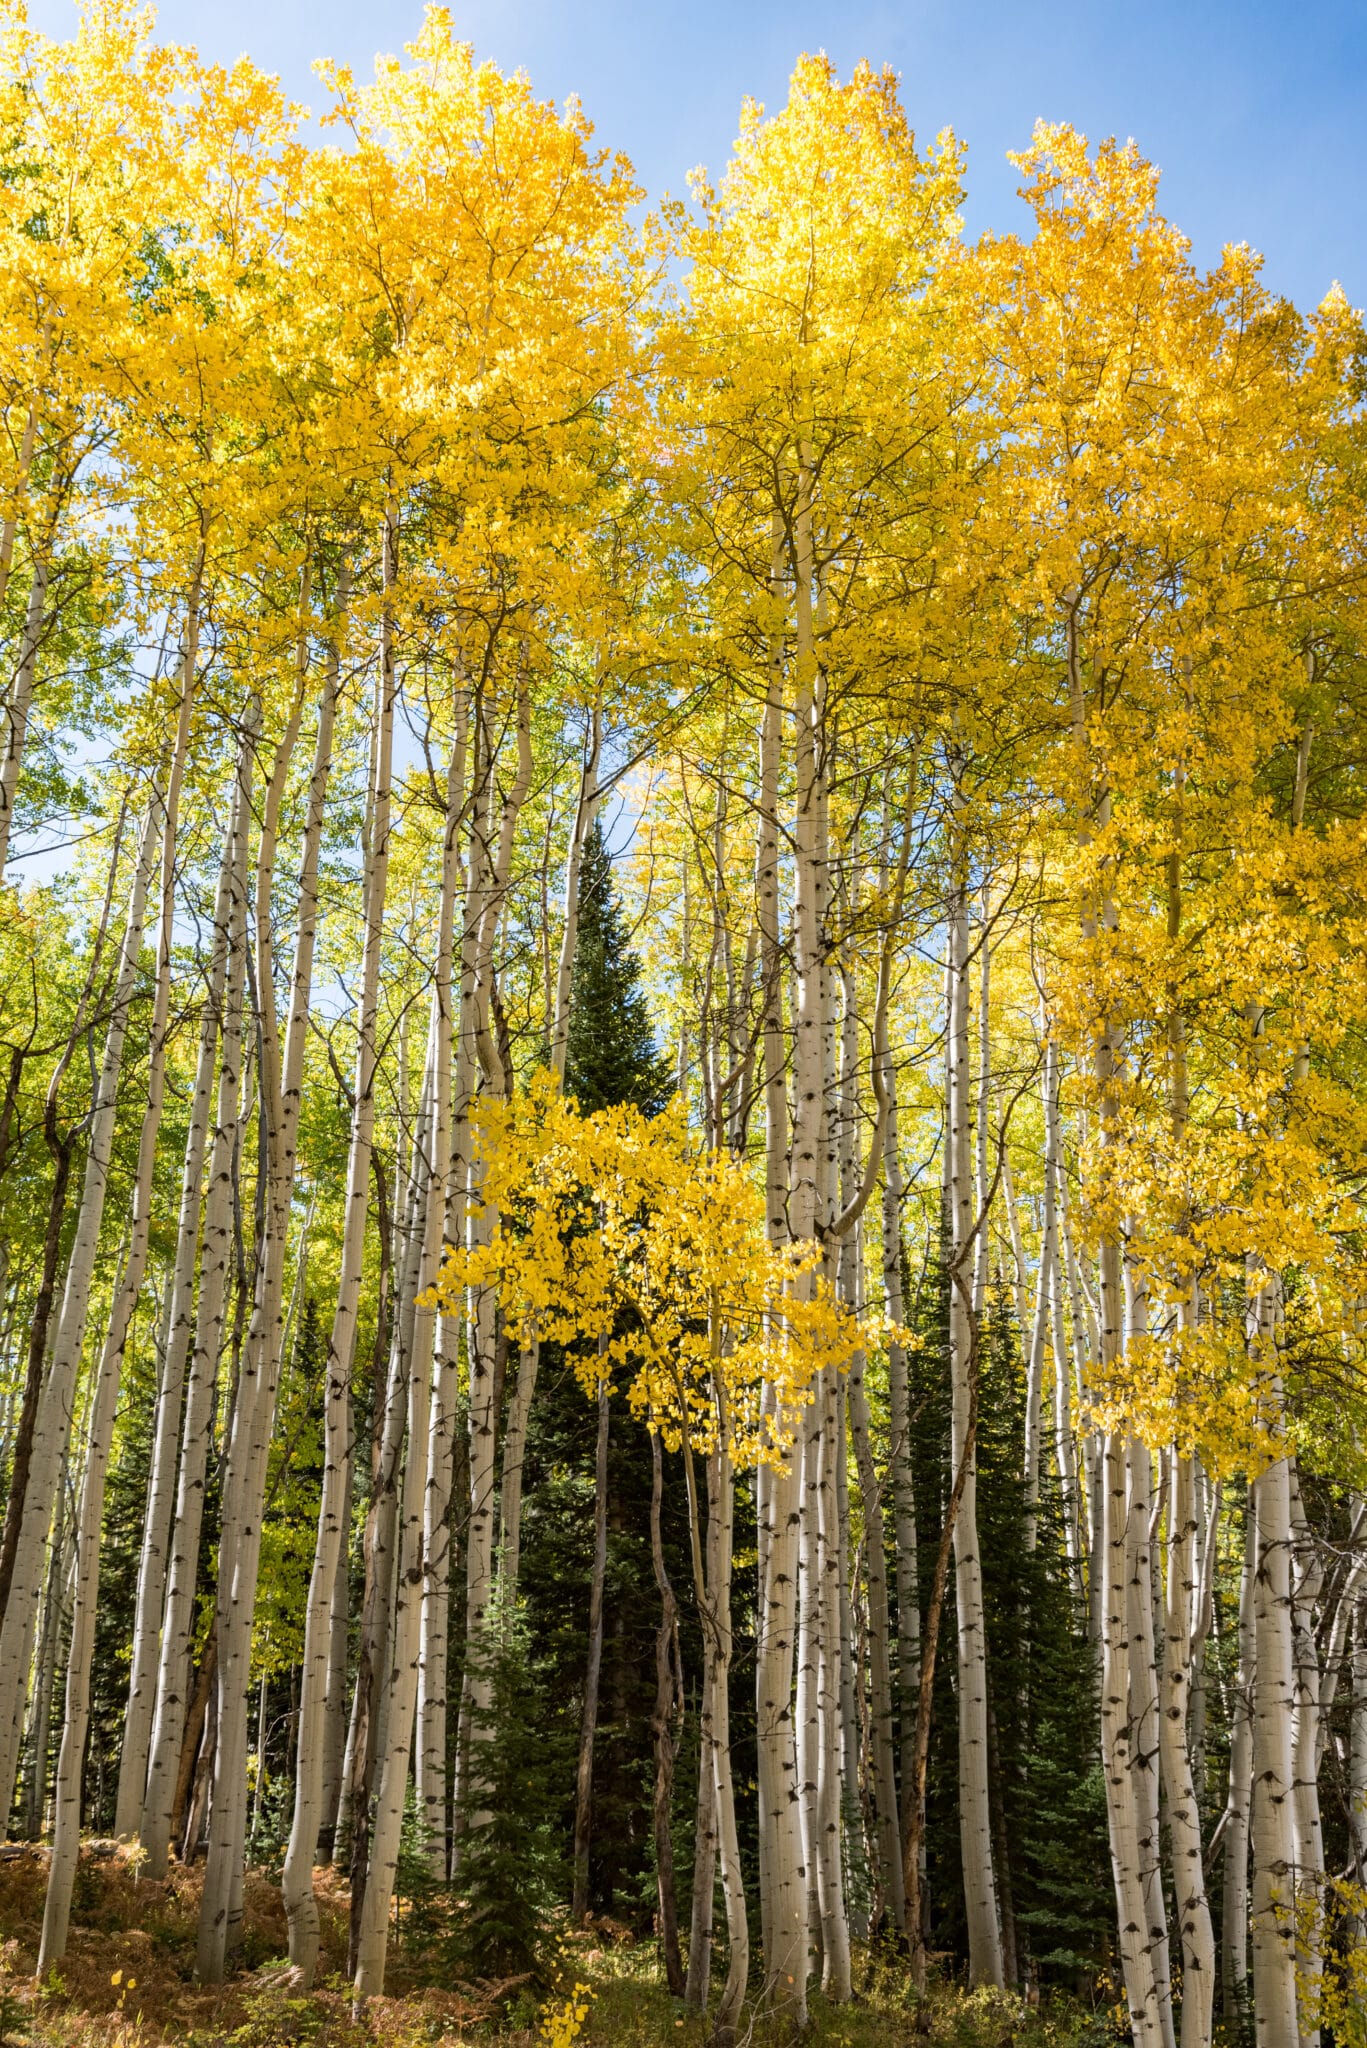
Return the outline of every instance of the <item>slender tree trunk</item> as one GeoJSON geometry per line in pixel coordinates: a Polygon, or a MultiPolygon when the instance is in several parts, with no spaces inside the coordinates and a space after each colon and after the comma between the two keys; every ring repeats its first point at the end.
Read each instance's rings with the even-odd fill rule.
{"type": "Polygon", "coordinates": [[[520,1563],[520,1533],[526,1437],[539,1364],[539,1339],[533,1334],[520,1348],[517,1374],[504,1432],[501,1463],[500,1508],[500,1568],[503,1596],[507,1601],[516,1600],[520,1563]]]}
{"type": "Polygon", "coordinates": [[[656,1633],[656,1697],[651,1726],[654,1760],[652,1814],[661,1951],[670,1995],[677,1998],[684,1995],[685,1981],[680,1949],[671,1821],[674,1772],[677,1750],[676,1730],[683,1712],[677,1604],[666,1566],[662,1535],[663,1457],[658,1430],[651,1430],[652,1484],[650,1519],[652,1566],[661,1601],[661,1618],[656,1633]]]}
{"type": "Polygon", "coordinates": [[[1127,1615],[1131,1638],[1129,1669],[1130,1740],[1134,1762],[1135,1799],[1139,1826],[1140,1877],[1145,1904],[1147,1938],[1157,1993],[1158,2017],[1164,2048],[1175,2048],[1170,1948],[1162,1874],[1160,1823],[1161,1765],[1155,1770],[1153,1759],[1161,1757],[1160,1710],[1155,1633],[1154,1583],[1150,1532],[1154,1521],[1151,1456],[1146,1446],[1132,1440],[1127,1450],[1127,1615]]]}
{"type": "MultiPolygon", "coordinates": [[[[138,1833],[144,1807],[166,1584],[167,1550],[174,1507],[186,1368],[195,1326],[194,1306],[202,1189],[233,908],[238,827],[235,815],[225,839],[214,912],[214,932],[183,1166],[175,1262],[172,1276],[167,1349],[155,1413],[152,1456],[137,1588],[128,1701],[120,1756],[114,1833],[126,1838],[138,1833]]],[[[241,788],[241,777],[235,781],[234,806],[241,788]]]]}
{"type": "MultiPolygon", "coordinates": [[[[896,1678],[898,1726],[900,1730],[901,1800],[899,1812],[899,1873],[914,1766],[916,1703],[919,1686],[920,1648],[919,1542],[911,1455],[911,1413],[906,1347],[894,1337],[887,1347],[890,1448],[890,1486],[893,1510],[897,1628],[896,1678]]],[[[889,1106],[885,1146],[882,1215],[882,1269],[885,1312],[899,1329],[904,1321],[901,1218],[903,1193],[895,1077],[889,1056],[884,1058],[884,1084],[889,1106]]],[[[905,1932],[905,1886],[899,1874],[898,1889],[903,1898],[898,1926],[905,1932]]]]}
{"type": "Polygon", "coordinates": [[[1199,1622],[1195,1545],[1196,1529],[1194,1462],[1174,1450],[1172,1457],[1172,1494],[1169,1507],[1160,1722],[1162,1779],[1165,1796],[1177,1920],[1182,1947],[1181,2048],[1207,2048],[1211,2038],[1215,1973],[1214,1937],[1205,1884],[1199,1810],[1187,1738],[1194,1643],[1199,1622]]]}
{"type": "Polygon", "coordinates": [[[607,1553],[608,1467],[610,1409],[608,1386],[605,1378],[598,1391],[594,1510],[594,1539],[587,1638],[587,1658],[577,1766],[573,1856],[572,1920],[579,1925],[589,1911],[589,1859],[592,1813],[592,1780],[603,1642],[603,1603],[607,1553]]]}
{"type": "Polygon", "coordinates": [[[38,1975],[42,1977],[64,1960],[73,1888],[79,1854],[82,1781],[89,1716],[89,1677],[98,1604],[99,1546],[106,1478],[115,1417],[122,1349],[107,1346],[98,1371],[90,1421],[89,1442],[76,1527],[75,1598],[68,1652],[66,1704],[56,1783],[55,1824],[38,1961],[38,1975]]]}
{"type": "MultiPolygon", "coordinates": [[[[988,1782],[986,1651],[982,1577],[977,1535],[975,1458],[969,1435],[971,1355],[975,1349],[965,1293],[973,1227],[973,1181],[970,1162],[968,915],[966,886],[958,881],[951,901],[949,923],[951,1013],[948,1036],[951,1245],[953,1276],[950,1298],[951,1393],[951,1460],[955,1469],[965,1463],[965,1481],[954,1529],[956,1603],[960,1834],[969,1940],[969,1973],[972,1984],[1003,1987],[1004,1974],[993,1862],[988,1782]]],[[[978,1214],[978,1234],[986,1229],[986,1216],[978,1214]]]]}
{"type": "MultiPolygon", "coordinates": [[[[1253,2008],[1258,2048],[1282,2048],[1298,2039],[1296,1963],[1296,1844],[1293,1747],[1294,1683],[1291,1576],[1292,1525],[1289,1459],[1282,1455],[1252,1483],[1258,1531],[1258,1562],[1255,1586],[1255,1672],[1253,1694],[1252,1896],[1253,2008]]],[[[1281,1394],[1275,1368],[1275,1289],[1269,1282],[1256,1297],[1252,1314],[1273,1429],[1280,1427],[1281,1394]]]]}
{"type": "Polygon", "coordinates": [[[25,1775],[24,1798],[24,1825],[27,1838],[34,1841],[41,1834],[47,1797],[53,1695],[62,1623],[63,1592],[71,1560],[66,1508],[66,1471],[60,1477],[36,1662],[36,1679],[30,1717],[31,1747],[25,1775]]]}
{"type": "Polygon", "coordinates": [[[45,613],[49,573],[48,549],[45,545],[35,558],[20,656],[14,679],[3,706],[5,730],[0,762],[0,883],[3,883],[36,677],[37,664],[47,624],[45,613]]]}
{"type": "MultiPolygon", "coordinates": [[[[1297,1459],[1289,1461],[1292,1520],[1292,1627],[1294,1666],[1294,1705],[1292,1735],[1296,1848],[1298,2002],[1312,2013],[1319,2009],[1323,1966],[1322,1945],[1325,1860],[1318,1788],[1322,1744],[1320,1702],[1326,1676],[1321,1672],[1315,1616],[1324,1586],[1324,1566],[1304,1513],[1297,1459]]],[[[1319,2027],[1302,2023],[1300,2036],[1301,2048],[1319,2048],[1319,2027]]],[[[1332,1617],[1324,1616],[1326,1649],[1332,1645],[1332,1617]]]]}
{"type": "Polygon", "coordinates": [[[841,1535],[836,1464],[845,1449],[835,1374],[828,1367],[819,1399],[822,1421],[817,1457],[816,1537],[817,1707],[817,1797],[816,1802],[818,1893],[822,1918],[823,1990],[832,2002],[845,2002],[851,1995],[851,1963],[842,1835],[842,1801],[840,1573],[841,1535]]]}
{"type": "MultiPolygon", "coordinates": [[[[1050,1340],[1053,1318],[1052,1288],[1057,1262],[1057,1231],[1052,1148],[1049,1135],[1051,1124],[1048,1105],[1056,1058],[1054,1047],[1046,1045],[1044,1078],[1046,1145],[1040,1245],[1035,1309],[1029,1333],[1024,1441],[1025,1537],[1027,1550],[1034,1551],[1037,1539],[1037,1516],[1041,1469],[1042,1411],[1046,1347],[1050,1340]]],[[[1058,1438],[1067,1439],[1068,1431],[1066,1401],[1061,1425],[1057,1425],[1057,1399],[1056,1395],[1056,1422],[1058,1438]]]]}
{"type": "MultiPolygon", "coordinates": [[[[457,1405],[457,1358],[449,1317],[443,1312],[436,1321],[423,1514],[423,1580],[421,1597],[417,1709],[416,1792],[432,1874],[443,1880],[450,1864],[446,1757],[450,1563],[452,1539],[453,1440],[457,1405]]],[[[441,1244],[449,1229],[453,1140],[452,1060],[456,1049],[457,1007],[455,915],[463,877],[460,847],[467,772],[468,720],[464,690],[456,697],[453,741],[446,782],[436,967],[431,1024],[435,1065],[432,1152],[425,1168],[427,1207],[423,1228],[441,1244]]]]}
{"type": "MultiPolygon", "coordinates": [[[[479,704],[475,721],[470,873],[471,889],[465,921],[471,954],[463,956],[461,1051],[466,1063],[473,1045],[491,1098],[504,1098],[512,1083],[495,1040],[493,1014],[496,1003],[495,937],[509,886],[516,828],[532,782],[530,699],[525,672],[517,680],[515,710],[517,765],[502,801],[495,844],[495,766],[489,734],[487,705],[479,704]]],[[[488,1659],[480,1654],[481,1635],[494,1586],[495,1489],[498,1415],[496,1295],[491,1287],[469,1289],[466,1322],[468,1373],[469,1514],[466,1545],[465,1666],[457,1750],[458,1808],[464,1807],[467,1781],[479,1775],[469,1760],[470,1744],[487,1736],[490,1699],[488,1659]]],[[[496,1219],[482,1201],[483,1164],[470,1152],[466,1190],[467,1239],[472,1248],[488,1242],[496,1219]]],[[[467,1064],[471,1091],[475,1076],[467,1064]]]]}
{"type": "Polygon", "coordinates": [[[149,807],[135,863],[122,944],[116,972],[101,1068],[92,1104],[83,1185],[50,1364],[37,1407],[22,1516],[17,1525],[12,1574],[0,1634],[0,1837],[6,1828],[17,1765],[36,1616],[58,1476],[70,1442],[77,1376],[83,1348],[112,1153],[117,1095],[125,1040],[136,986],[147,892],[159,842],[162,802],[155,796],[149,807]]]}
{"type": "MultiPolygon", "coordinates": [[[[1349,1706],[1349,1807],[1353,1881],[1367,1892],[1367,1599],[1359,1598],[1354,1605],[1352,1626],[1351,1691],[1349,1706]]],[[[1367,1941],[1366,1915],[1360,1911],[1358,1917],[1358,1940],[1367,1941]]]]}
{"type": "Polygon", "coordinates": [[[732,1649],[731,1588],[734,1492],[730,1458],[723,1444],[709,1459],[709,1541],[708,1624],[713,1638],[709,1672],[712,1707],[709,1718],[712,1765],[716,1789],[717,1849],[728,1930],[728,1971],[719,2001],[713,2038],[719,2048],[733,2048],[746,1992],[749,1970],[749,1940],[732,1775],[729,1723],[729,1677],[732,1649]]]}
{"type": "MultiPolygon", "coordinates": [[[[1050,1341],[1053,1349],[1055,1454],[1060,1486],[1066,1550],[1074,1593],[1080,1600],[1083,1590],[1083,1521],[1079,1498],[1077,1452],[1072,1420],[1072,1391],[1064,1317],[1064,1273],[1062,1200],[1063,1168],[1061,1127],[1059,1055],[1056,1043],[1046,1035],[1044,1054],[1045,1170],[1053,1226],[1049,1247],[1050,1341]]],[[[1049,1027],[1047,1016],[1043,1023],[1047,1035],[1049,1027]]]]}
{"type": "MultiPolygon", "coordinates": [[[[766,2001],[797,2028],[806,2024],[807,1932],[806,1874],[801,1845],[798,1778],[792,1698],[797,1613],[796,1598],[800,1490],[799,1455],[794,1447],[773,1470],[760,1469],[757,1493],[759,1600],[756,1653],[757,1763],[766,2001]]],[[[784,957],[780,944],[778,806],[783,706],[781,652],[777,642],[771,653],[769,684],[761,729],[758,879],[766,1125],[766,1230],[772,1244],[781,1245],[789,1238],[789,1113],[782,998],[784,957]]],[[[783,1444],[792,1420],[780,1412],[773,1387],[765,1387],[762,1401],[769,1426],[783,1444]]],[[[783,568],[781,530],[775,521],[773,587],[777,595],[783,568]]]]}
{"type": "MultiPolygon", "coordinates": [[[[350,1582],[346,1523],[339,1552],[330,1609],[322,1755],[321,1818],[318,1855],[321,1861],[332,1862],[336,1842],[342,1786],[348,1711],[348,1635],[350,1582]]],[[[349,1501],[351,1493],[353,1453],[349,1447],[344,1497],[349,1501]]],[[[302,1695],[297,1722],[302,1723],[302,1695]]],[[[350,1426],[354,1447],[354,1420],[350,1426]]]]}
{"type": "Polygon", "coordinates": [[[149,1254],[156,1148],[164,1099],[169,1031],[179,802],[188,753],[197,656],[199,575],[197,571],[190,602],[181,677],[180,707],[162,805],[160,919],[143,1116],[132,1196],[128,1250],[124,1269],[115,1292],[96,1382],[77,1536],[76,1592],[67,1665],[64,1731],[58,1773],[55,1828],[40,1954],[40,1974],[60,1961],[65,1951],[72,1889],[79,1850],[82,1777],[89,1720],[91,1666],[100,1583],[100,1538],[105,1487],[122,1367],[149,1254]]]}
{"type": "Polygon", "coordinates": [[[1246,1510],[1245,1542],[1238,1617],[1238,1662],[1231,1702],[1229,1792],[1223,1825],[1222,2000],[1224,2017],[1228,2027],[1238,2027],[1247,2014],[1249,1994],[1249,1858],[1253,1765],[1253,1691],[1255,1679],[1256,1637],[1255,1609],[1258,1565],[1257,1516],[1251,1488],[1246,1510]]]}
{"type": "Polygon", "coordinates": [[[208,1171],[193,1344],[190,1352],[174,1515],[168,1547],[166,1584],[146,1784],[138,1830],[148,1878],[163,1880],[175,1819],[184,1802],[178,1795],[196,1608],[200,1543],[230,1271],[234,1255],[234,1214],[242,1132],[243,1014],[247,941],[247,846],[251,777],[251,739],[241,750],[229,828],[231,889],[221,1025],[222,1035],[217,1102],[208,1171]]]}
{"type": "Polygon", "coordinates": [[[319,1944],[319,1918],[313,1887],[313,1869],[323,1817],[323,1772],[333,1599],[350,1511],[351,1387],[370,1186],[378,1055],[379,980],[389,868],[393,706],[395,690],[390,602],[395,570],[396,520],[392,507],[386,514],[384,534],[385,607],[375,709],[372,778],[368,806],[369,833],[363,881],[363,929],[356,1064],[338,1290],[325,1374],[324,1464],[315,1552],[306,1606],[299,1709],[294,1811],[282,1878],[282,1893],[289,1925],[290,1958],[306,1989],[312,1984],[319,1944]]]}
{"type": "Polygon", "coordinates": [[[434,999],[423,1093],[425,1107],[413,1156],[419,1227],[417,1285],[410,1295],[407,1388],[407,1452],[398,1531],[396,1587],[382,1725],[376,1755],[377,1793],[364,1899],[358,1932],[354,1985],[355,2007],[383,1990],[389,1918],[397,1870],[418,1698],[426,1509],[435,1312],[430,1304],[440,1262],[446,1188],[437,1164],[446,1158],[450,1143],[450,908],[439,944],[444,964],[434,999]]]}
{"type": "MultiPolygon", "coordinates": [[[[298,899],[297,936],[283,1052],[277,1023],[271,907],[280,811],[304,702],[309,654],[309,578],[301,579],[294,700],[275,755],[264,803],[256,866],[256,980],[262,1126],[261,1247],[225,1462],[216,1613],[218,1634],[217,1707],[210,1834],[198,1934],[196,1968],[200,1982],[219,1983],[239,1937],[246,1829],[246,1757],[252,1623],[256,1597],[265,1484],[284,1342],[284,1285],[294,1187],[317,912],[317,857],[327,776],[315,757],[298,899]]],[[[392,726],[394,679],[391,637],[382,631],[381,721],[386,737],[392,726]]],[[[394,533],[387,517],[384,532],[384,584],[392,584],[394,533]]],[[[336,693],[330,674],[326,692],[334,709],[336,693]]]]}

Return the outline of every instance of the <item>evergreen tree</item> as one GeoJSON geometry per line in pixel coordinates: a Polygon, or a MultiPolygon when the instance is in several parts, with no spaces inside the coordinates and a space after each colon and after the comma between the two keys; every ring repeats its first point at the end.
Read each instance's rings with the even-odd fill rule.
{"type": "Polygon", "coordinates": [[[668,1100],[673,1087],[667,1063],[659,1057],[641,977],[641,962],[631,946],[623,910],[613,887],[611,862],[600,824],[596,820],[584,846],[578,900],[578,927],[572,983],[564,1088],[586,1113],[621,1103],[633,1103],[648,1115],[657,1114],[668,1100]]]}
{"type": "MultiPolygon", "coordinates": [[[[593,1546],[596,1417],[562,1346],[544,1342],[524,1461],[524,1508],[518,1614],[500,1617],[500,1634],[490,1651],[494,1699],[488,1741],[472,1745],[481,1779],[469,1787],[458,1883],[462,1903],[451,1960],[467,1974],[517,1974],[532,1967],[545,1915],[564,1877],[562,1848],[573,1832],[576,1754],[583,1704],[585,1624],[593,1546]]],[[[651,1458],[648,1433],[620,1401],[613,1404],[608,1466],[605,1625],[593,1778],[590,1895],[594,1910],[648,1930],[654,1913],[650,1718],[654,1701],[653,1647],[658,1607],[650,1555],[651,1458]]],[[[596,823],[584,847],[564,1086],[586,1112],[626,1102],[651,1115],[664,1108],[673,1082],[660,1055],[601,828],[596,823]]],[[[677,1458],[669,1458],[663,1536],[675,1586],[687,1586],[689,1574],[684,1486],[677,1458]]],[[[687,1653],[695,1645],[695,1620],[686,1602],[680,1619],[687,1653]]]]}
{"type": "Polygon", "coordinates": [[[491,1690],[488,1712],[480,1715],[479,1738],[471,1743],[471,1773],[458,1883],[462,1904],[451,1938],[451,1964],[466,1978],[517,1976],[537,1972],[549,1911],[563,1892],[564,1858],[557,1791],[573,1761],[565,1742],[533,1707],[539,1694],[532,1669],[528,1631],[522,1613],[495,1600],[477,1655],[486,1661],[491,1690]]]}

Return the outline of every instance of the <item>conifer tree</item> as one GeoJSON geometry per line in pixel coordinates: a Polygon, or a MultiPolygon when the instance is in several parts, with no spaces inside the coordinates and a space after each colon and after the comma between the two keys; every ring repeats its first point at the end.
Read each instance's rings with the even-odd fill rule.
{"type": "Polygon", "coordinates": [[[632,1103],[650,1115],[663,1107],[671,1090],[667,1063],[659,1056],[642,982],[642,965],[632,946],[621,903],[613,887],[612,863],[600,822],[596,820],[584,848],[579,897],[579,925],[572,986],[565,1087],[586,1113],[620,1103],[632,1103]]]}

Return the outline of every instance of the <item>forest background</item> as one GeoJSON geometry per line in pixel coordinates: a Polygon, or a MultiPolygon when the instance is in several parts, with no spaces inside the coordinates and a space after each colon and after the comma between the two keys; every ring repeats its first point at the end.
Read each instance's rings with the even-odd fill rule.
{"type": "MultiPolygon", "coordinates": [[[[977,230],[955,133],[915,134],[894,74],[805,56],[769,112],[747,101],[728,170],[661,199],[580,113],[472,55],[434,8],[402,62],[322,69],[318,126],[248,61],[216,70],[111,3],[55,45],[6,9],[3,218],[0,1278],[0,1754],[12,1877],[2,2026],[137,2037],[130,1966],[87,1981],[102,1936],[137,1950],[168,2024],[245,2042],[541,2020],[544,2038],[573,2039],[616,1974],[656,2030],[983,2027],[1160,2047],[1355,2040],[1367,1928],[1367,1503],[1364,1499],[1363,330],[1341,286],[1290,294],[1228,229],[1193,252],[1137,147],[1021,123],[1022,235],[977,230]]],[[[615,45],[668,78],[666,16],[615,45]]],[[[1310,262],[1327,210],[1305,208],[1287,270],[1310,262]]],[[[1318,123],[1358,73],[1347,27],[1318,123]]]]}

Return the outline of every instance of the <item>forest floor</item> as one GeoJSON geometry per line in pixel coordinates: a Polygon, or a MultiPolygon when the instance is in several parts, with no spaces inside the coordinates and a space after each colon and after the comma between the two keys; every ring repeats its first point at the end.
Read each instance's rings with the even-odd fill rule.
{"type": "MultiPolygon", "coordinates": [[[[362,2022],[353,2021],[343,1968],[348,1904],[347,1890],[330,1870],[317,1873],[324,1934],[319,1990],[300,1998],[286,1961],[286,1927],[278,1886],[261,1872],[247,1875],[240,1969],[224,1986],[208,1990],[191,1982],[201,1870],[176,1867],[163,1884],[139,1878],[136,1857],[114,1843],[94,1843],[82,1851],[66,1959],[39,1986],[34,1979],[48,1858],[41,1848],[12,1848],[0,1853],[0,2048],[336,2048],[459,2048],[546,2048],[546,1993],[523,1983],[435,1986],[430,1955],[420,1962],[400,1933],[391,1947],[386,1996],[372,2001],[362,2022]]],[[[1018,2001],[971,1998],[947,1986],[936,1990],[919,2016],[902,1970],[864,1968],[856,2001],[835,2008],[814,1997],[811,2030],[802,2039],[818,2048],[1085,2048],[1113,2039],[1104,2022],[1026,2011],[1018,2001]]],[[[566,1991],[577,1983],[589,1987],[577,2048],[703,2048],[709,2029],[683,2013],[659,1978],[654,1944],[637,1944],[610,1923],[563,1935],[557,1943],[566,1991]]],[[[778,2048],[791,2034],[747,2017],[740,2032],[741,2048],[778,2048]]]]}

